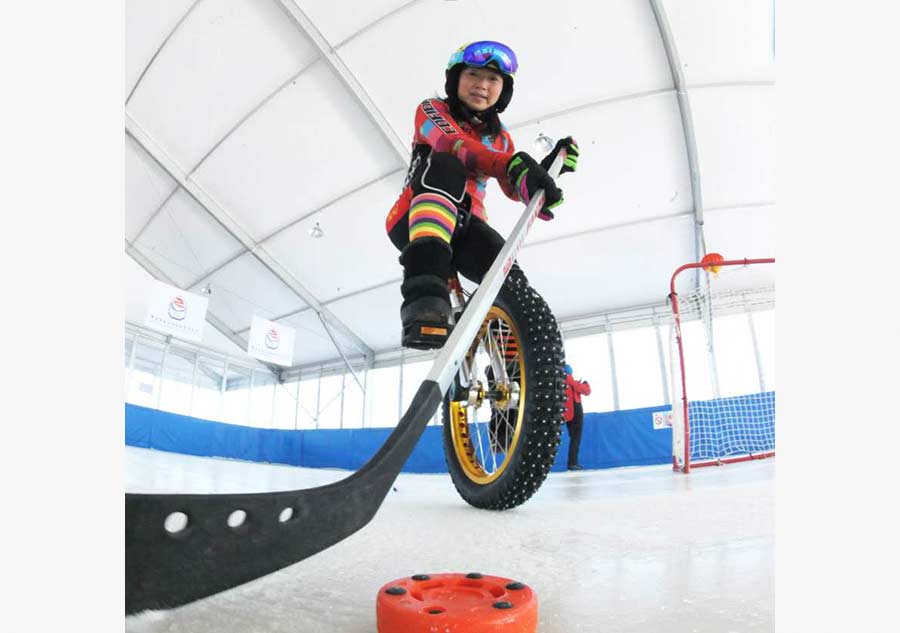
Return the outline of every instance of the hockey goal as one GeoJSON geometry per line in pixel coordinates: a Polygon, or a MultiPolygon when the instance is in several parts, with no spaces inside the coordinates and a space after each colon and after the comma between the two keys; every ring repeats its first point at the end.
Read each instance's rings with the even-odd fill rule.
{"type": "Polygon", "coordinates": [[[687,473],[693,468],[772,457],[775,453],[774,322],[775,294],[775,258],[730,260],[713,255],[713,264],[707,255],[703,261],[682,265],[672,274],[669,297],[673,316],[670,338],[670,364],[672,403],[673,469],[687,473]]]}

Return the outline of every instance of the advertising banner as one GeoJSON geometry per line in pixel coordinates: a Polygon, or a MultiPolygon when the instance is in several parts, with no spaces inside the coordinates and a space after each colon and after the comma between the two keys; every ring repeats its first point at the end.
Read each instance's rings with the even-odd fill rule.
{"type": "Polygon", "coordinates": [[[146,327],[185,340],[198,343],[202,341],[202,337],[208,305],[208,297],[191,293],[154,279],[148,298],[147,312],[144,323],[146,327]]]}
{"type": "Polygon", "coordinates": [[[262,361],[288,367],[292,365],[296,330],[295,329],[254,315],[248,340],[248,354],[262,361]]]}

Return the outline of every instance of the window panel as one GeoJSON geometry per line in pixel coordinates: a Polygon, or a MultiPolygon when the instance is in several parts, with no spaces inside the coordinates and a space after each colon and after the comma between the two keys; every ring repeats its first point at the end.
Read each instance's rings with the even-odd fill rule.
{"type": "Polygon", "coordinates": [[[333,375],[331,376],[322,376],[321,381],[320,410],[317,421],[317,428],[340,428],[341,416],[341,394],[343,386],[343,375],[333,375]]]}
{"type": "Polygon", "coordinates": [[[191,416],[207,420],[218,421],[223,421],[223,406],[222,385],[224,377],[225,361],[201,356],[199,360],[191,416]]]}
{"type": "Polygon", "coordinates": [[[431,366],[431,362],[425,361],[426,362],[404,363],[402,369],[402,374],[403,382],[401,407],[404,412],[411,403],[419,387],[426,376],[431,366]]]}
{"type": "Polygon", "coordinates": [[[253,380],[249,395],[250,403],[250,411],[248,425],[259,428],[271,428],[272,422],[275,379],[271,372],[263,370],[253,370],[253,380]]]}
{"type": "Polygon", "coordinates": [[[639,328],[614,331],[613,336],[620,409],[630,409],[660,405],[664,402],[656,333],[653,328],[643,327],[639,328]]]}
{"type": "Polygon", "coordinates": [[[227,372],[224,402],[223,421],[233,424],[246,425],[249,411],[249,397],[250,369],[230,364],[227,372]]]}
{"type": "Polygon", "coordinates": [[[398,410],[399,384],[400,375],[398,366],[373,369],[368,372],[368,382],[367,391],[368,403],[367,412],[368,418],[366,427],[395,427],[399,421],[398,410]]]}
{"type": "Polygon", "coordinates": [[[161,384],[159,409],[184,415],[190,415],[191,409],[191,397],[195,359],[197,355],[193,352],[182,350],[170,345],[166,358],[161,384]]]}
{"type": "Polygon", "coordinates": [[[131,354],[134,344],[134,337],[126,334],[126,337],[124,343],[124,377],[123,388],[125,389],[124,398],[127,402],[128,398],[128,392],[130,373],[130,366],[131,354]]]}
{"type": "Polygon", "coordinates": [[[672,404],[673,392],[670,385],[671,375],[670,336],[673,336],[673,330],[669,325],[664,323],[654,328],[654,336],[657,337],[657,356],[660,354],[660,345],[663,358],[663,368],[659,369],[663,374],[660,379],[662,385],[665,389],[660,396],[660,404],[672,404]]]}
{"type": "Polygon", "coordinates": [[[606,334],[602,333],[582,337],[565,339],[565,346],[566,363],[572,366],[574,377],[581,380],[586,380],[590,383],[592,391],[591,395],[583,398],[582,403],[585,412],[610,411],[614,409],[609,351],[606,334]]]}
{"type": "MultiPolygon", "coordinates": [[[[345,375],[345,382],[342,424],[342,428],[361,428],[363,424],[363,406],[365,394],[359,384],[358,385],[352,374],[349,373],[345,375]]],[[[365,385],[365,372],[361,371],[356,374],[362,384],[365,385]]]]}
{"type": "MultiPolygon", "coordinates": [[[[426,377],[434,361],[428,360],[412,363],[405,363],[403,366],[403,379],[402,410],[404,413],[411,403],[414,397],[416,392],[426,377]]],[[[441,407],[439,407],[428,424],[440,424],[441,416],[441,407]]]]}
{"type": "Polygon", "coordinates": [[[760,354],[760,362],[762,368],[766,391],[774,391],[776,387],[775,354],[776,328],[775,310],[756,312],[752,314],[755,331],[760,354]]]}
{"type": "Polygon", "coordinates": [[[297,390],[299,384],[295,381],[275,385],[275,397],[272,428],[288,430],[292,430],[296,428],[297,390]]]}
{"type": "Polygon", "coordinates": [[[147,407],[155,407],[164,348],[162,344],[140,338],[136,342],[134,364],[126,399],[129,403],[147,407]]]}
{"type": "MultiPolygon", "coordinates": [[[[694,320],[681,325],[685,367],[685,380],[688,400],[708,400],[714,397],[711,379],[708,350],[706,341],[705,326],[701,320],[694,320]]],[[[681,393],[680,384],[677,389],[670,393],[681,393]]],[[[675,362],[678,362],[676,346],[675,351],[675,362]]]]}
{"type": "Polygon", "coordinates": [[[720,393],[720,397],[759,393],[759,377],[748,318],[746,313],[726,316],[716,317],[713,322],[714,348],[720,393]]]}
{"type": "Polygon", "coordinates": [[[318,389],[319,379],[317,374],[312,376],[301,379],[300,388],[297,429],[312,429],[316,428],[316,419],[318,403],[318,389]]]}

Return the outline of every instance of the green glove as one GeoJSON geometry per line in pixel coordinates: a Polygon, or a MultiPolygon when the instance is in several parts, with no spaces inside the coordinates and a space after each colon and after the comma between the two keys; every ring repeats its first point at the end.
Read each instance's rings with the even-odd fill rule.
{"type": "Polygon", "coordinates": [[[559,140],[551,153],[546,156],[541,162],[541,166],[546,170],[548,170],[560,151],[564,151],[566,156],[561,170],[560,175],[570,172],[574,172],[576,170],[579,153],[578,143],[570,136],[559,140]]]}
{"type": "Polygon", "coordinates": [[[530,155],[524,152],[518,152],[512,156],[507,166],[507,174],[512,185],[519,194],[520,199],[527,204],[538,190],[544,189],[544,200],[538,218],[547,221],[553,219],[554,215],[551,210],[563,202],[563,192],[557,186],[554,180],[541,165],[536,162],[530,155]]]}

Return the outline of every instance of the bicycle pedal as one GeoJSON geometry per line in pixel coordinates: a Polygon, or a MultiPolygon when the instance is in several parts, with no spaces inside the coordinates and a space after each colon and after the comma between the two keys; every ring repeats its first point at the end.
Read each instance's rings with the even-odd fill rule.
{"type": "Polygon", "coordinates": [[[444,323],[434,323],[420,322],[404,326],[402,332],[402,345],[405,347],[424,350],[441,348],[448,338],[452,328],[448,325],[444,323]]]}

